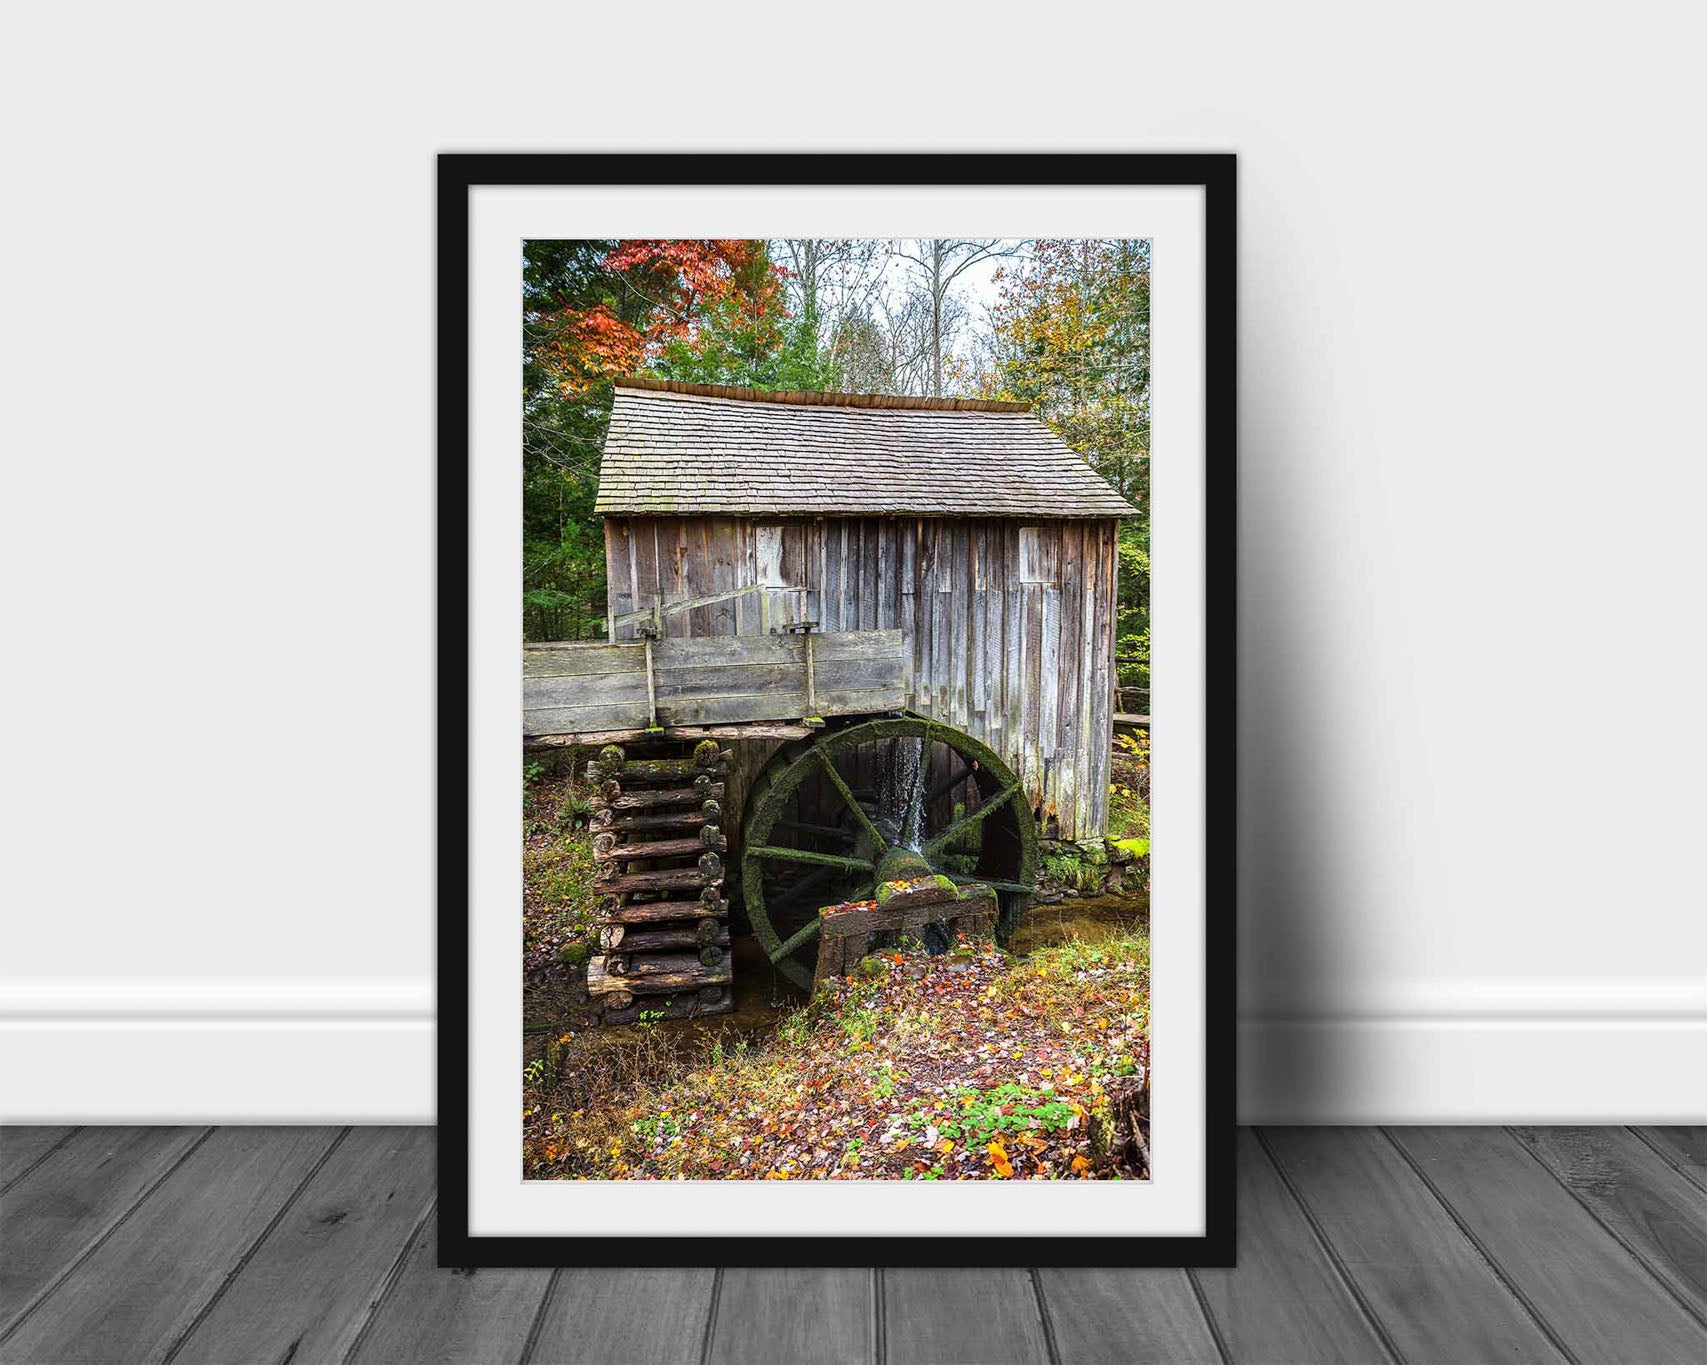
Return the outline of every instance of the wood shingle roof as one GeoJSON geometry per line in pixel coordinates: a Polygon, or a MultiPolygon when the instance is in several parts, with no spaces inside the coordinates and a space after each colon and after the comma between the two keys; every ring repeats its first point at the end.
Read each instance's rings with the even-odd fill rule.
{"type": "Polygon", "coordinates": [[[767,394],[753,390],[624,379],[618,383],[602,461],[596,513],[611,515],[879,515],[1074,518],[1130,516],[1136,510],[1022,404],[814,393],[767,394]]]}

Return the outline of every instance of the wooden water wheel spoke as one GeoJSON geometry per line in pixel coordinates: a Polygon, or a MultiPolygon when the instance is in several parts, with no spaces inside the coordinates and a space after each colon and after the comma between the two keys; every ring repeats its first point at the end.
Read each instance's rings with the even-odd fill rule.
{"type": "Polygon", "coordinates": [[[874,844],[874,858],[879,857],[887,845],[861,802],[856,797],[823,749],[814,748],[812,752],[824,774],[845,805],[874,844]]]}
{"type": "Polygon", "coordinates": [[[914,715],[867,721],[828,731],[778,752],[753,786],[745,821],[746,856],[742,868],[744,900],[753,931],[779,973],[809,988],[819,950],[822,905],[877,900],[880,879],[947,872],[959,886],[986,885],[999,895],[999,931],[1005,933],[1033,891],[1037,836],[1021,785],[994,750],[963,732],[914,715]],[[964,783],[977,787],[964,798],[977,808],[937,829],[931,821],[930,806],[964,783]],[[773,835],[817,846],[795,848],[772,843],[773,835]]]}
{"type": "Polygon", "coordinates": [[[813,864],[852,872],[856,871],[875,872],[875,863],[870,860],[820,853],[816,851],[759,844],[747,847],[746,853],[749,857],[758,859],[813,864]]]}
{"type": "Polygon", "coordinates": [[[1035,890],[1035,884],[1011,882],[983,876],[959,874],[950,872],[945,874],[952,881],[958,885],[985,885],[998,892],[1021,893],[1030,896],[1035,890]]]}
{"type": "Polygon", "coordinates": [[[823,887],[838,869],[825,867],[812,872],[797,882],[780,890],[775,899],[773,908],[785,908],[794,904],[823,887]]]}
{"type": "Polygon", "coordinates": [[[925,843],[922,851],[927,859],[935,857],[969,831],[980,827],[984,821],[998,809],[1018,795],[1021,789],[1019,782],[1013,782],[1004,787],[993,796],[984,801],[975,809],[952,823],[925,843]]]}
{"type": "Polygon", "coordinates": [[[929,807],[960,785],[973,775],[976,765],[971,763],[963,763],[959,765],[957,773],[932,788],[926,795],[924,804],[929,807]]]}
{"type": "Polygon", "coordinates": [[[815,915],[788,939],[767,950],[770,960],[774,963],[791,955],[804,945],[818,936],[821,920],[815,915]]]}
{"type": "Polygon", "coordinates": [[[802,834],[827,836],[846,841],[849,835],[849,830],[841,826],[783,820],[778,820],[773,828],[773,832],[781,830],[802,834]]]}

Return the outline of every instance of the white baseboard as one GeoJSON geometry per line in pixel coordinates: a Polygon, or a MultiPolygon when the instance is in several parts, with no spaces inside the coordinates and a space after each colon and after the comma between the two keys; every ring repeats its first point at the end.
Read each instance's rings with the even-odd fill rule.
{"type": "Polygon", "coordinates": [[[432,1123],[436,1112],[433,983],[407,977],[163,979],[38,978],[0,982],[0,1121],[15,1123],[432,1123]]]}
{"type": "Polygon", "coordinates": [[[1700,1121],[1707,1113],[1707,1015],[1570,1018],[1503,1014],[1491,1016],[1246,1019],[1239,1026],[1239,1119],[1243,1123],[1304,1124],[1417,1123],[1603,1123],[1700,1121]]]}
{"type": "MultiPolygon", "coordinates": [[[[69,979],[0,984],[0,1121],[22,1123],[90,1122],[429,1123],[435,1120],[435,1031],[430,983],[398,978],[106,982],[69,979]]],[[[1707,1014],[1692,987],[1599,995],[1584,1011],[1580,992],[1534,992],[1506,1011],[1466,1012],[1461,997],[1419,1012],[1247,1017],[1239,1022],[1239,1116],[1242,1122],[1297,1123],[1681,1122],[1707,1119],[1707,1014]],[[1579,1009],[1565,1013],[1557,1002],[1575,998],[1579,1009]]]]}
{"type": "Polygon", "coordinates": [[[0,1101],[0,1121],[12,1123],[432,1123],[436,1109],[433,1025],[425,1020],[56,1020],[38,1023],[0,1021],[0,1073],[5,1079],[0,1101]]]}

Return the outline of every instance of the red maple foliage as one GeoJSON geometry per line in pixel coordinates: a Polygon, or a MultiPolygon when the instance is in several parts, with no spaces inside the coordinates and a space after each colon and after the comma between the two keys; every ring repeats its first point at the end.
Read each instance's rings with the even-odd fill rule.
{"type": "Polygon", "coordinates": [[[607,300],[587,308],[561,310],[544,318],[537,354],[567,396],[577,394],[609,378],[634,371],[671,345],[683,344],[696,353],[703,342],[707,323],[738,301],[746,312],[780,313],[782,306],[781,270],[766,261],[763,241],[736,239],[635,239],[620,241],[600,263],[623,294],[615,303],[607,300]]]}

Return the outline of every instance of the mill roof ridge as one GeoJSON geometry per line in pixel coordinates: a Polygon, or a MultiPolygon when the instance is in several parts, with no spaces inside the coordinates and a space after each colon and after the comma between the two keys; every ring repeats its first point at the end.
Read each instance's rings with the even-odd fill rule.
{"type": "Polygon", "coordinates": [[[695,383],[638,376],[625,376],[614,380],[615,388],[694,397],[806,407],[840,407],[871,410],[1019,412],[1031,412],[1030,404],[1016,401],[819,391],[770,390],[704,383],[695,383]]]}
{"type": "Polygon", "coordinates": [[[1095,518],[1132,516],[1135,509],[1023,403],[815,392],[776,392],[648,379],[619,379],[602,459],[596,512],[605,515],[879,515],[1095,518]]]}

